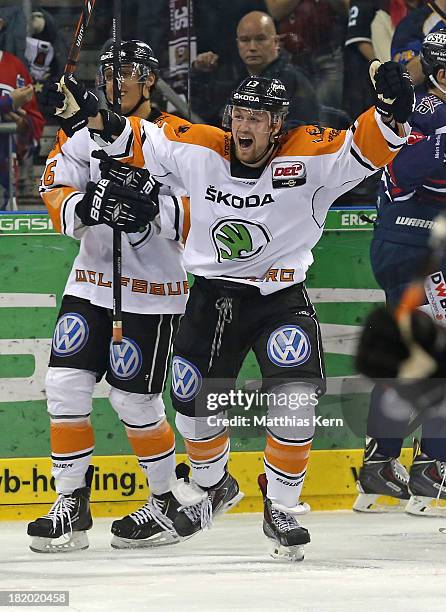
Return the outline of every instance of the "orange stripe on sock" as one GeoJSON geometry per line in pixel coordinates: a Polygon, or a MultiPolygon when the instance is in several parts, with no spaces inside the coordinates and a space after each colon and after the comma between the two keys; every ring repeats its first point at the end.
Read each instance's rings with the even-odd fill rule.
{"type": "Polygon", "coordinates": [[[175,447],[175,439],[173,430],[167,420],[163,420],[157,427],[149,430],[139,430],[126,428],[128,439],[136,456],[141,457],[147,457],[156,456],[167,452],[175,447]]]}
{"type": "Polygon", "coordinates": [[[185,439],[185,443],[186,451],[190,459],[197,461],[207,461],[213,459],[223,453],[227,445],[229,437],[227,433],[225,433],[211,440],[201,441],[193,441],[185,439]]]}
{"type": "Polygon", "coordinates": [[[309,442],[302,445],[294,444],[284,444],[267,434],[267,442],[264,454],[267,462],[279,470],[288,474],[299,474],[304,471],[307,465],[309,458],[312,442],[309,442]]]}
{"type": "Polygon", "coordinates": [[[81,451],[90,448],[94,446],[94,433],[89,419],[81,422],[62,422],[52,421],[50,427],[51,450],[56,454],[62,455],[81,451]]]}

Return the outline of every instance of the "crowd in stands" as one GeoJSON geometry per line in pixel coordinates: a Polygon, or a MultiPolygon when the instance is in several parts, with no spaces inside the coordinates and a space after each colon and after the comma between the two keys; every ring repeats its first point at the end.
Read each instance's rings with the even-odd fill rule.
{"type": "MultiPolygon", "coordinates": [[[[233,88],[248,74],[280,78],[284,83],[292,100],[287,126],[317,123],[343,129],[374,102],[368,75],[368,62],[376,57],[383,61],[393,58],[406,64],[415,82],[420,84],[423,79],[417,57],[423,36],[438,27],[446,25],[446,0],[437,0],[428,4],[421,0],[230,0],[125,0],[122,21],[123,39],[140,39],[150,44],[160,62],[161,76],[179,95],[190,98],[190,107],[204,122],[220,126],[225,102],[233,88]]],[[[32,11],[27,17],[19,2],[7,2],[0,10],[0,122],[14,122],[17,127],[13,140],[13,149],[20,166],[18,193],[37,188],[30,162],[45,156],[48,150],[39,144],[45,122],[56,130],[56,121],[39,110],[39,102],[47,84],[59,79],[63,72],[72,33],[82,4],[80,0],[41,1],[38,5],[32,1],[32,11]],[[29,89],[22,88],[32,82],[35,94],[30,98],[29,89]]],[[[89,71],[83,70],[82,77],[94,84],[95,60],[111,32],[111,3],[98,0],[83,50],[82,61],[88,56],[89,71]]],[[[0,207],[4,207],[8,199],[9,135],[0,132],[0,181],[5,192],[0,207]]],[[[374,201],[376,180],[363,191],[349,197],[374,201]]],[[[159,99],[158,104],[176,110],[165,100],[159,99]]]]}

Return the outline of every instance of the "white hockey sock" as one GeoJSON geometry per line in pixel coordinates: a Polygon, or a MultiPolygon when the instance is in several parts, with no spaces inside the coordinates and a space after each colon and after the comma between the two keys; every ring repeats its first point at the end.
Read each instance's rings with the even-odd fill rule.
{"type": "Polygon", "coordinates": [[[174,475],[176,462],[174,448],[172,452],[163,458],[148,462],[141,458],[138,458],[139,465],[145,474],[151,493],[157,495],[161,495],[167,492],[171,489],[171,482],[174,475]]]}
{"type": "Polygon", "coordinates": [[[305,477],[307,464],[312,442],[312,438],[301,440],[289,440],[279,439],[273,436],[271,432],[268,432],[264,458],[265,471],[268,483],[267,488],[267,497],[272,501],[290,508],[296,506],[299,500],[305,477]]]}
{"type": "Polygon", "coordinates": [[[129,425],[126,425],[126,432],[130,443],[138,459],[139,465],[146,475],[149,487],[152,493],[160,495],[169,491],[171,486],[171,481],[174,474],[175,466],[175,440],[173,431],[167,420],[163,417],[161,420],[151,426],[141,428],[133,428],[129,425]]]}
{"type": "Polygon", "coordinates": [[[74,490],[86,486],[85,475],[90,464],[94,446],[94,437],[89,418],[72,421],[51,420],[52,474],[55,480],[56,493],[66,495],[71,494],[74,490]]]}
{"type": "Polygon", "coordinates": [[[215,438],[201,441],[197,440],[185,440],[185,443],[191,467],[193,480],[200,486],[206,488],[210,487],[218,483],[223,477],[225,473],[225,467],[229,459],[230,441],[226,432],[222,435],[220,435],[215,438]]]}

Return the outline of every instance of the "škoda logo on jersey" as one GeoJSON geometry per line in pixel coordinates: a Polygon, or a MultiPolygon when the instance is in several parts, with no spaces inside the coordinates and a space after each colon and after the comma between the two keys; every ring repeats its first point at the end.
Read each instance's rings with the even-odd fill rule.
{"type": "Polygon", "coordinates": [[[273,188],[287,188],[302,185],[306,183],[306,176],[307,176],[305,164],[300,161],[286,161],[282,162],[272,162],[272,182],[273,188]]]}
{"type": "Polygon", "coordinates": [[[214,224],[211,229],[211,235],[215,250],[218,263],[229,261],[244,261],[253,259],[259,256],[271,240],[270,234],[265,226],[257,222],[247,221],[239,219],[221,219],[214,224]]]}

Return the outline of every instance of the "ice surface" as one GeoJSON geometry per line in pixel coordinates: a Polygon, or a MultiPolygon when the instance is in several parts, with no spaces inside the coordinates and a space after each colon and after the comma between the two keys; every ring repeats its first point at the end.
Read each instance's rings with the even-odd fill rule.
{"type": "Polygon", "coordinates": [[[353,612],[446,611],[446,535],[439,532],[439,527],[446,527],[446,519],[414,518],[403,515],[360,515],[350,512],[315,512],[303,517],[302,523],[310,529],[312,543],[306,547],[306,559],[301,563],[277,562],[268,556],[266,540],[261,531],[262,516],[254,514],[230,515],[219,520],[212,530],[175,546],[146,550],[111,550],[110,545],[110,519],[96,519],[93,530],[89,532],[90,546],[89,550],[63,555],[37,554],[29,551],[25,523],[0,523],[0,590],[41,589],[70,590],[70,606],[56,609],[83,611],[227,612],[242,611],[304,612],[308,611],[353,612]]]}

